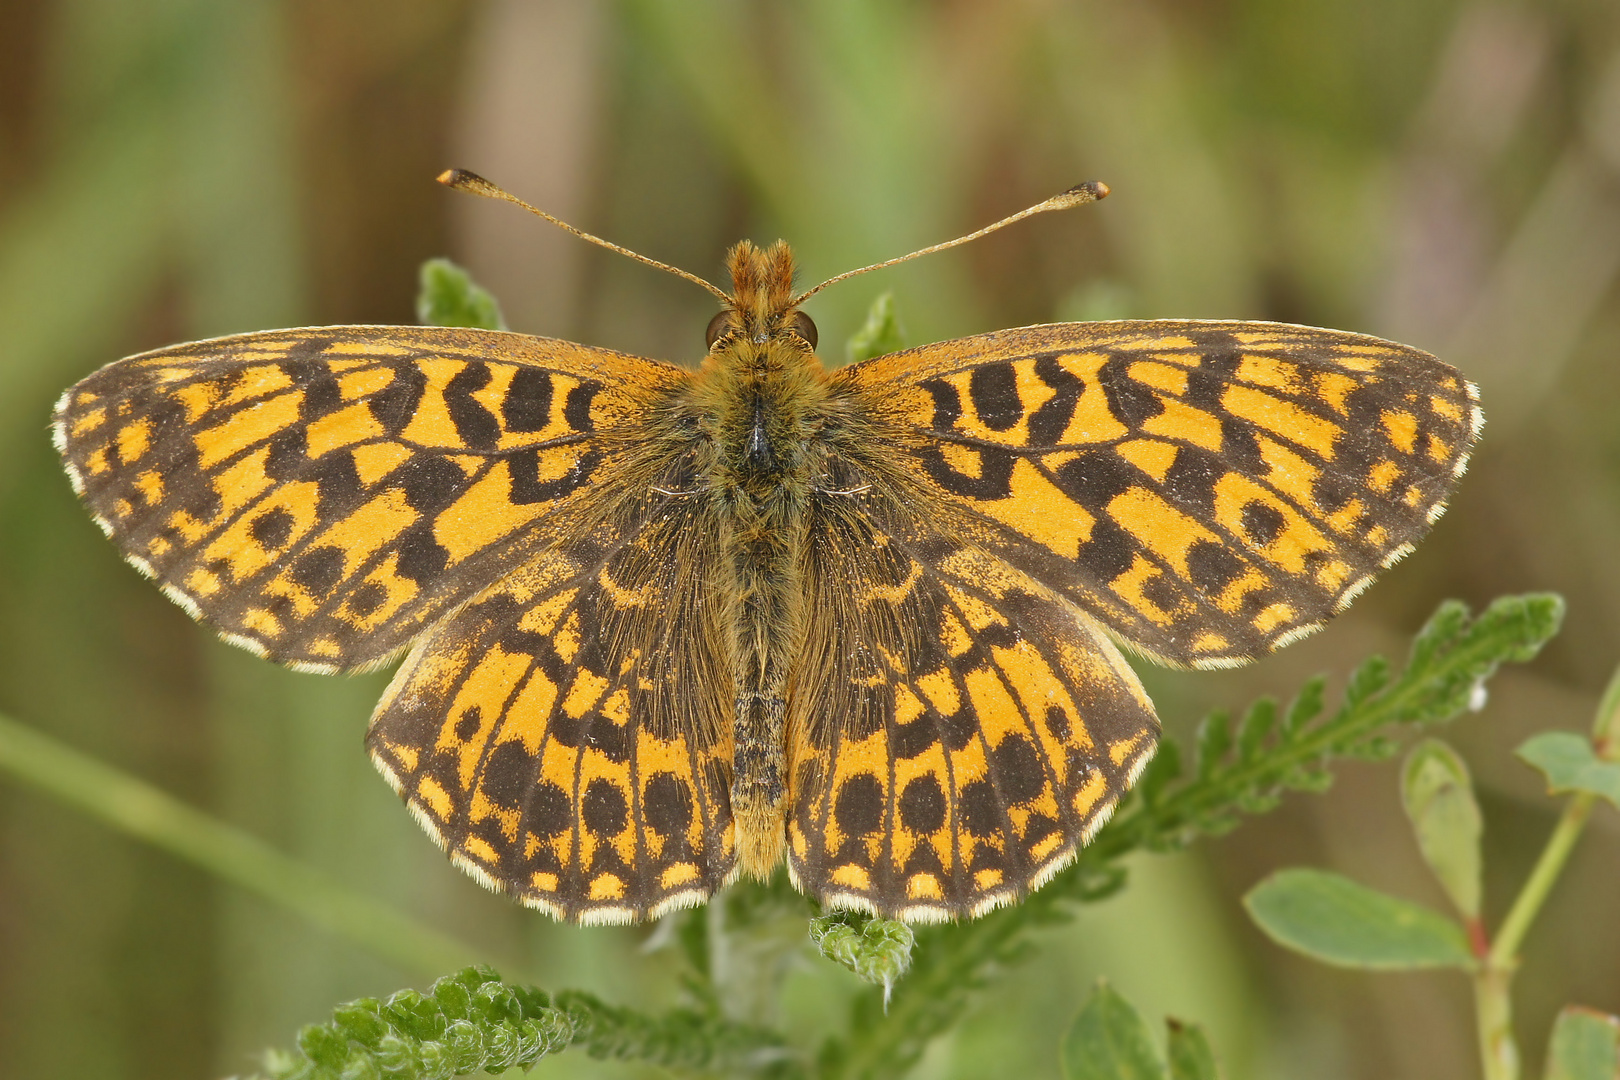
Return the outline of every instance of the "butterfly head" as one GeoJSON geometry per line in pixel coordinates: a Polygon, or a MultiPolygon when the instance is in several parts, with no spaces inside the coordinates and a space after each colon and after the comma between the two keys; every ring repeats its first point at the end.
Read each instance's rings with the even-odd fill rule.
{"type": "Polygon", "coordinates": [[[711,320],[705,337],[712,354],[717,346],[724,348],[743,347],[749,352],[762,351],[775,341],[804,352],[812,352],[817,343],[817,328],[808,316],[795,307],[793,292],[794,265],[791,249],[781,240],[763,251],[747,240],[734,245],[726,259],[735,289],[726,307],[711,320]]]}

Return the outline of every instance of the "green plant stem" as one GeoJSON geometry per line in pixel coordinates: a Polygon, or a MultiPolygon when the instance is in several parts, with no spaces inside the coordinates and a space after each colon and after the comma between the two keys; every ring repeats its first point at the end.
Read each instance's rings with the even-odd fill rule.
{"type": "Polygon", "coordinates": [[[410,971],[433,974],[456,969],[480,957],[477,950],[427,927],[391,906],[351,890],[311,866],[280,853],[252,835],[185,804],[152,785],[82,753],[0,713],[0,768],[123,832],[162,849],[297,914],[320,927],[410,971]]]}
{"type": "Polygon", "coordinates": [[[1571,797],[1528,879],[1523,885],[1474,978],[1479,1043],[1485,1080],[1519,1080],[1520,1061],[1512,1026],[1511,991],[1520,945],[1565,865],[1595,805],[1596,796],[1582,791],[1571,797]]]}
{"type": "Polygon", "coordinates": [[[1517,953],[1523,938],[1564,867],[1595,805],[1597,795],[1580,791],[1571,797],[1531,874],[1520,891],[1496,936],[1487,959],[1488,966],[1510,969],[1517,961],[1517,953]]]}
{"type": "Polygon", "coordinates": [[[1512,1027],[1511,1004],[1511,971],[1481,967],[1474,976],[1477,1034],[1483,1077],[1487,1080],[1518,1080],[1520,1073],[1520,1059],[1512,1027]]]}

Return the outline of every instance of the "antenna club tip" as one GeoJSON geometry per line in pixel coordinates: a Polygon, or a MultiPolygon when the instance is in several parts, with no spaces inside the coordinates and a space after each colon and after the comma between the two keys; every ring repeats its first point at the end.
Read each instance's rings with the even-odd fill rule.
{"type": "Polygon", "coordinates": [[[457,168],[444,170],[436,178],[437,182],[453,189],[483,194],[495,186],[488,180],[468,170],[457,168]]]}
{"type": "Polygon", "coordinates": [[[1085,181],[1048,200],[1051,209],[1065,209],[1106,198],[1110,193],[1109,186],[1100,181],[1085,181]]]}

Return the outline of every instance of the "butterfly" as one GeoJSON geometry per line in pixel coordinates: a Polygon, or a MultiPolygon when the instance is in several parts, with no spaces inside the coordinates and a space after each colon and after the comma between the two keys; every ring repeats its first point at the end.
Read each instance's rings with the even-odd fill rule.
{"type": "MultiPolygon", "coordinates": [[[[1038,888],[1096,833],[1154,752],[1159,722],[1121,648],[1163,664],[1208,668],[1240,664],[1312,632],[1408,550],[1440,514],[1482,424],[1475,387],[1426,352],[1359,334],[1263,322],[1129,321],[1040,325],[980,334],[827,369],[802,302],[817,290],[794,294],[792,252],[741,243],[728,255],[732,292],[629,252],[707,287],[722,303],[697,370],[569,342],[472,328],[353,326],[275,330],[178,345],[114,362],[63,395],[53,429],[74,488],[129,561],[230,642],[302,671],[370,669],[404,656],[366,735],[370,756],[432,838],[474,879],[566,921],[633,922],[704,901],[742,873],[764,878],[785,861],[795,885],[822,903],[918,922],[978,915],[1038,888]]],[[[1107,195],[1093,182],[989,227],[1107,195]]],[[[457,170],[444,183],[517,202],[483,179],[457,170]]]]}

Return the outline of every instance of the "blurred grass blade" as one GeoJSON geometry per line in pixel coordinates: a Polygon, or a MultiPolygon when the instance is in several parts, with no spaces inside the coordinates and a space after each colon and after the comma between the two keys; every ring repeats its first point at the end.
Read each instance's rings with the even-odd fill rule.
{"type": "Polygon", "coordinates": [[[1061,1046],[1062,1069],[1065,1080],[1168,1080],[1168,1074],[1153,1044],[1149,1029],[1135,1008],[1105,982],[1099,982],[1068,1029],[1061,1046]]]}
{"type": "Polygon", "coordinates": [[[1439,739],[1427,739],[1417,744],[1408,755],[1402,771],[1402,802],[1423,855],[1459,912],[1471,920],[1480,915],[1482,867],[1480,849],[1482,819],[1466,765],[1453,749],[1439,739]]]}
{"type": "Polygon", "coordinates": [[[1207,1037],[1199,1025],[1185,1023],[1170,1017],[1167,1022],[1169,1071],[1171,1080],[1221,1080],[1221,1070],[1207,1037]]]}
{"type": "Polygon", "coordinates": [[[1583,1007],[1571,1006],[1561,1010],[1554,1027],[1549,1045],[1544,1080],[1614,1080],[1620,1076],[1620,1018],[1583,1007]]]}
{"type": "Polygon", "coordinates": [[[1620,809],[1620,762],[1600,760],[1588,739],[1570,732],[1551,731],[1538,734],[1521,745],[1514,753],[1525,762],[1544,774],[1551,793],[1582,792],[1603,797],[1620,809]]]}
{"type": "Polygon", "coordinates": [[[0,715],[0,767],[126,834],[144,840],[291,911],[385,959],[411,970],[439,972],[459,967],[478,956],[477,950],[443,935],[391,907],[343,887],[310,866],[279,853],[254,836],[184,804],[154,786],[88,756],[13,719],[0,715]]]}
{"type": "Polygon", "coordinates": [[[1243,903],[1260,929],[1281,945],[1323,962],[1344,967],[1381,970],[1404,970],[1451,967],[1470,971],[1476,966],[1462,927],[1431,909],[1375,891],[1335,873],[1299,868],[1277,871],[1245,895],[1243,903]]]}

